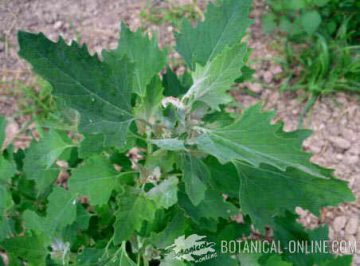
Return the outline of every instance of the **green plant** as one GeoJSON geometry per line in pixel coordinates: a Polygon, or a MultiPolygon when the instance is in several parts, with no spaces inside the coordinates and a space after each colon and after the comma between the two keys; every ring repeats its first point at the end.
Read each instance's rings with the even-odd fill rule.
{"type": "Polygon", "coordinates": [[[263,30],[268,33],[278,29],[286,33],[285,50],[282,66],[286,77],[281,87],[282,90],[295,90],[302,89],[308,92],[306,104],[299,118],[299,127],[301,127],[303,118],[313,105],[320,95],[340,91],[360,92],[360,56],[358,46],[360,21],[355,11],[359,8],[359,2],[351,0],[343,1],[314,0],[284,1],[268,0],[270,10],[263,18],[263,30]]]}
{"type": "Polygon", "coordinates": [[[175,4],[171,1],[166,1],[169,6],[167,7],[159,7],[156,5],[152,4],[146,8],[142,9],[140,15],[144,22],[153,24],[157,25],[161,24],[168,23],[172,25],[176,28],[178,28],[185,17],[191,21],[196,21],[196,19],[201,18],[203,15],[195,0],[192,4],[179,5],[175,4]]]}
{"type": "Polygon", "coordinates": [[[360,93],[360,45],[349,45],[348,40],[347,22],[346,20],[338,32],[336,39],[327,39],[320,34],[316,34],[314,38],[314,42],[300,50],[295,46],[288,42],[286,49],[286,60],[283,64],[285,75],[289,76],[282,85],[282,90],[297,90],[302,89],[309,93],[307,103],[302,113],[299,118],[299,126],[301,126],[303,118],[316,101],[318,97],[324,94],[332,93],[342,91],[355,92],[360,93]],[[301,70],[300,75],[298,72],[299,67],[301,70]]]}
{"type": "MultiPolygon", "coordinates": [[[[239,77],[248,57],[248,48],[241,41],[250,22],[248,17],[251,0],[226,0],[216,4],[210,4],[204,21],[193,27],[186,21],[176,37],[177,49],[184,59],[194,81],[189,89],[173,72],[161,79],[158,73],[166,66],[166,53],[158,49],[156,40],[150,40],[139,32],[132,32],[123,25],[118,49],[103,52],[101,61],[96,55],[90,55],[85,45],[80,47],[77,43],[67,44],[61,38],[56,44],[41,34],[19,32],[20,56],[32,64],[34,71],[50,83],[58,108],[76,109],[80,116],[77,132],[47,126],[43,119],[37,120],[41,141],[32,143],[28,150],[15,153],[7,146],[0,158],[0,246],[6,253],[12,265],[110,265],[192,265],[195,260],[203,260],[202,265],[350,265],[352,256],[336,257],[330,254],[304,254],[275,249],[270,254],[233,254],[221,250],[220,241],[244,238],[249,242],[264,240],[266,226],[273,230],[273,239],[285,246],[290,240],[321,241],[328,238],[326,225],[309,231],[297,223],[294,209],[299,206],[318,215],[321,207],[353,200],[353,196],[346,183],[333,177],[331,171],[310,163],[310,155],[301,150],[301,143],[311,132],[302,130],[287,133],[282,130],[282,124],[271,124],[274,113],[261,111],[259,104],[244,111],[240,117],[224,112],[224,106],[232,100],[227,92],[239,77]],[[185,236],[199,241],[195,234],[206,236],[210,242],[200,242],[208,248],[208,255],[184,250],[185,236]],[[251,224],[262,234],[255,239],[251,230],[251,224]]],[[[0,143],[4,140],[5,119],[0,119],[0,143]]]]}
{"type": "Polygon", "coordinates": [[[288,43],[287,62],[293,66],[301,66],[303,70],[301,74],[296,79],[291,89],[295,89],[303,88],[315,95],[319,95],[322,93],[330,93],[343,90],[352,91],[360,91],[360,45],[355,46],[348,43],[347,28],[346,21],[339,30],[335,39],[328,40],[323,36],[317,33],[315,43],[311,49],[304,49],[298,58],[296,51],[290,51],[294,48],[288,43]]]}
{"type": "Polygon", "coordinates": [[[360,21],[357,15],[357,11],[360,7],[359,1],[353,0],[295,0],[266,0],[270,10],[263,18],[263,28],[266,33],[269,33],[277,29],[288,34],[291,39],[295,40],[299,38],[310,37],[318,32],[327,37],[335,38],[339,29],[345,20],[349,20],[348,28],[350,43],[353,44],[359,42],[360,33],[358,29],[360,25],[360,21]]]}

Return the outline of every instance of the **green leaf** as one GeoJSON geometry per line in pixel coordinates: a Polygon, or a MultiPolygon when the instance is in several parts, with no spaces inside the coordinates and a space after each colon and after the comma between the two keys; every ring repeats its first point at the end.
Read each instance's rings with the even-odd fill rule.
{"type": "MultiPolygon", "coordinates": [[[[45,266],[45,259],[48,252],[41,238],[35,235],[31,236],[20,236],[5,240],[1,245],[10,256],[14,257],[18,257],[23,259],[27,261],[29,266],[45,266]]],[[[12,263],[10,260],[10,266],[12,263]]]]}
{"type": "Polygon", "coordinates": [[[150,157],[148,157],[145,163],[145,167],[148,169],[155,169],[156,167],[160,167],[162,173],[163,172],[170,172],[173,170],[176,163],[178,159],[178,156],[173,152],[171,152],[167,150],[159,149],[152,153],[150,157]]]}
{"type": "Polygon", "coordinates": [[[168,65],[166,73],[163,76],[162,81],[164,88],[165,88],[164,93],[165,96],[169,96],[178,97],[184,94],[185,94],[188,89],[188,87],[184,86],[176,75],[168,65]]]}
{"type": "Polygon", "coordinates": [[[293,168],[289,168],[284,172],[267,165],[263,165],[256,167],[241,163],[237,163],[236,166],[238,170],[240,181],[240,206],[245,214],[249,214],[254,224],[259,230],[263,230],[265,226],[271,224],[274,216],[281,215],[287,210],[294,212],[296,207],[301,207],[310,211],[315,214],[319,214],[321,208],[327,206],[333,206],[341,202],[355,200],[346,182],[332,178],[328,179],[317,177],[293,168]]]}
{"type": "Polygon", "coordinates": [[[7,187],[2,185],[0,182],[0,232],[0,241],[4,239],[9,236],[12,231],[10,220],[7,218],[6,211],[13,206],[13,201],[10,193],[7,187]]]}
{"type": "Polygon", "coordinates": [[[119,198],[119,204],[118,209],[115,214],[116,218],[114,225],[114,242],[119,243],[123,241],[128,240],[134,232],[140,230],[143,222],[146,221],[151,222],[155,218],[156,204],[155,202],[147,197],[146,194],[141,191],[136,190],[132,188],[127,187],[124,192],[119,198]]]}
{"type": "Polygon", "coordinates": [[[184,233],[187,229],[189,226],[189,220],[180,209],[176,209],[176,212],[174,216],[163,230],[157,233],[153,233],[150,238],[151,243],[153,243],[155,247],[159,248],[160,249],[165,249],[169,246],[173,244],[175,239],[184,234],[184,233]]]}
{"type": "Polygon", "coordinates": [[[79,148],[79,156],[84,159],[85,159],[95,154],[97,154],[107,148],[104,144],[105,142],[105,136],[102,134],[83,134],[84,139],[82,141],[79,148]]]}
{"type": "Polygon", "coordinates": [[[331,0],[313,0],[314,4],[320,7],[322,7],[326,5],[331,0]]]}
{"type": "Polygon", "coordinates": [[[236,78],[238,78],[240,74],[248,55],[246,44],[237,44],[231,48],[227,47],[212,60],[207,63],[204,67],[197,65],[195,71],[192,76],[193,76],[194,83],[184,97],[189,98],[191,102],[196,101],[200,101],[205,103],[213,109],[218,109],[218,105],[227,103],[231,101],[232,97],[226,92],[230,89],[236,78]]]}
{"type": "MultiPolygon", "coordinates": [[[[297,241],[301,243],[308,243],[309,246],[313,242],[328,241],[328,230],[327,226],[320,227],[313,230],[309,230],[305,229],[302,225],[298,224],[296,220],[298,217],[297,215],[286,213],[286,215],[282,217],[275,217],[275,224],[273,228],[274,232],[274,239],[280,241],[282,247],[288,247],[290,241],[297,241]]],[[[319,265],[323,262],[333,259],[333,255],[328,253],[319,253],[313,252],[309,254],[304,253],[300,250],[296,252],[291,252],[287,249],[284,249],[284,253],[283,256],[295,266],[319,265]]],[[[330,245],[327,251],[330,252],[330,245]]]]}
{"type": "Polygon", "coordinates": [[[321,19],[322,21],[320,14],[315,10],[305,11],[301,16],[301,24],[306,33],[310,35],[314,34],[317,30],[321,23],[321,19]]]}
{"type": "Polygon", "coordinates": [[[214,112],[210,113],[203,117],[203,120],[208,128],[212,129],[213,128],[217,129],[215,128],[223,127],[227,126],[231,124],[235,121],[234,116],[235,115],[224,111],[219,111],[221,112],[214,112]]]}
{"type": "Polygon", "coordinates": [[[116,58],[121,58],[124,56],[128,57],[135,65],[134,72],[134,76],[132,88],[134,93],[136,93],[140,96],[145,97],[146,87],[154,76],[163,68],[166,63],[167,57],[167,52],[159,50],[155,36],[150,40],[146,35],[145,37],[140,29],[136,32],[132,32],[123,22],[121,25],[121,32],[119,42],[117,49],[110,51],[104,51],[103,55],[106,62],[109,58],[109,56],[113,56],[116,58]]]}
{"type": "Polygon", "coordinates": [[[184,262],[167,256],[162,260],[161,261],[159,266],[186,266],[189,265],[184,262]]]}
{"type": "Polygon", "coordinates": [[[185,190],[191,201],[195,206],[199,204],[205,197],[205,192],[207,187],[206,184],[208,182],[210,175],[209,171],[204,163],[200,160],[190,154],[183,154],[182,158],[182,162],[183,180],[185,184],[185,190]]]}
{"type": "Polygon", "coordinates": [[[108,159],[101,155],[94,155],[86,160],[81,166],[73,170],[72,175],[68,183],[70,191],[79,195],[86,196],[89,198],[90,204],[95,205],[101,205],[107,203],[111,195],[112,190],[114,189],[117,183],[117,177],[123,174],[116,171],[113,166],[108,159]]]}
{"type": "Polygon", "coordinates": [[[47,214],[46,218],[47,218],[48,223],[51,223],[51,227],[54,228],[61,229],[68,225],[72,224],[75,220],[76,216],[76,197],[69,191],[59,187],[55,186],[53,189],[53,191],[48,198],[47,214]]]}
{"type": "Polygon", "coordinates": [[[223,0],[220,5],[209,3],[207,11],[205,15],[205,21],[198,23],[194,29],[189,21],[184,21],[181,31],[182,32],[175,35],[176,39],[176,48],[190,68],[194,69],[196,63],[197,63],[203,66],[210,60],[214,59],[216,55],[223,51],[226,46],[232,46],[240,42],[245,34],[246,30],[251,23],[251,21],[248,16],[251,6],[251,0],[223,0]]]}
{"type": "Polygon", "coordinates": [[[58,187],[54,187],[52,192],[48,198],[47,215],[43,217],[36,214],[35,212],[27,210],[24,212],[23,217],[26,227],[36,232],[41,232],[45,236],[47,236],[48,240],[51,241],[56,232],[59,232],[67,226],[72,224],[76,218],[76,196],[70,192],[62,188],[58,187]]]}
{"type": "Polygon", "coordinates": [[[221,194],[217,191],[208,189],[205,194],[205,198],[196,206],[190,201],[189,196],[185,193],[182,187],[178,194],[179,200],[179,204],[186,212],[196,223],[201,224],[202,219],[211,219],[216,221],[220,218],[228,218],[233,215],[239,214],[239,210],[235,206],[228,202],[224,200],[221,194]]]}
{"type": "MultiPolygon", "coordinates": [[[[231,266],[239,266],[238,258],[232,255],[222,251],[221,244],[222,241],[231,241],[235,239],[240,239],[246,236],[249,236],[251,231],[250,223],[247,221],[250,219],[246,219],[243,224],[234,223],[228,224],[219,224],[219,227],[217,231],[211,234],[207,232],[203,233],[208,236],[208,241],[216,243],[213,247],[217,253],[216,257],[199,264],[199,265],[214,266],[224,266],[222,265],[231,266]]],[[[251,264],[250,260],[248,264],[241,264],[241,266],[256,266],[256,263],[251,264]]],[[[244,254],[242,253],[237,257],[242,258],[244,254]]]]}
{"type": "Polygon", "coordinates": [[[273,255],[271,256],[267,259],[265,264],[263,265],[266,266],[291,266],[294,265],[290,263],[285,261],[280,257],[282,256],[277,255],[273,255]]]}
{"type": "Polygon", "coordinates": [[[76,265],[81,266],[93,266],[99,263],[99,258],[102,258],[104,254],[104,250],[102,249],[91,248],[85,247],[82,252],[77,256],[76,261],[76,265]]]}
{"type": "Polygon", "coordinates": [[[281,30],[285,32],[289,33],[293,31],[294,23],[293,23],[286,17],[281,17],[279,24],[280,31],[281,30]]]}
{"type": "Polygon", "coordinates": [[[109,63],[100,61],[96,55],[92,56],[89,53],[85,45],[81,47],[74,41],[69,47],[62,38],[56,43],[49,40],[42,34],[35,34],[24,32],[19,32],[18,37],[20,48],[19,55],[31,63],[35,71],[39,74],[51,84],[55,95],[63,98],[68,106],[77,110],[81,114],[80,126],[80,130],[85,133],[98,134],[104,134],[104,145],[114,146],[123,146],[127,130],[132,119],[130,102],[131,98],[132,67],[127,58],[115,59],[110,56],[109,63]]]}
{"type": "Polygon", "coordinates": [[[216,129],[208,129],[195,140],[199,149],[216,157],[222,163],[229,162],[235,160],[243,160],[255,166],[259,166],[262,162],[271,165],[283,170],[289,167],[298,168],[306,173],[327,178],[331,176],[331,172],[316,165],[309,162],[311,155],[303,151],[301,147],[303,140],[309,136],[310,131],[306,130],[300,130],[287,133],[282,130],[282,124],[278,123],[273,125],[270,124],[275,113],[270,112],[261,112],[261,105],[255,105],[245,110],[238,120],[231,125],[216,129]]]}
{"type": "Polygon", "coordinates": [[[251,253],[249,254],[246,253],[239,255],[239,259],[240,263],[241,266],[245,266],[249,265],[254,266],[261,266],[261,265],[258,261],[261,256],[261,254],[255,254],[251,253]]]}
{"type": "Polygon", "coordinates": [[[114,262],[114,266],[117,265],[124,266],[135,266],[137,265],[128,255],[126,251],[126,249],[125,242],[123,242],[121,249],[121,251],[117,257],[116,265],[115,263],[114,262]]]}
{"type": "Polygon", "coordinates": [[[220,164],[216,158],[210,156],[204,161],[209,169],[211,174],[210,183],[213,188],[222,193],[234,198],[239,198],[240,180],[237,171],[236,167],[232,163],[228,163],[224,165],[220,164]]]}
{"type": "Polygon", "coordinates": [[[158,208],[163,208],[167,209],[177,203],[177,190],[178,180],[175,176],[171,176],[160,183],[147,192],[148,197],[154,201],[157,204],[158,208]]]}
{"type": "Polygon", "coordinates": [[[282,2],[286,9],[293,10],[299,10],[305,8],[307,3],[306,2],[305,0],[287,0],[282,2]]]}
{"type": "Polygon", "coordinates": [[[353,256],[349,255],[342,255],[344,256],[339,256],[330,260],[326,261],[322,263],[321,262],[321,266],[339,266],[337,265],[346,266],[351,266],[352,264],[353,256]]]}
{"type": "Polygon", "coordinates": [[[0,118],[0,152],[2,151],[2,147],[4,143],[5,138],[5,134],[6,122],[5,118],[1,117],[0,118]]]}
{"type": "MultiPolygon", "coordinates": [[[[0,219],[0,241],[12,237],[16,234],[15,227],[15,221],[10,218],[6,217],[4,214],[0,219]]],[[[0,189],[0,194],[1,192],[1,187],[0,189]]],[[[0,245],[1,247],[1,243],[0,245]]]]}
{"type": "MultiPolygon", "coordinates": [[[[0,156],[0,182],[7,182],[9,181],[11,177],[13,177],[16,173],[16,167],[15,162],[7,160],[6,158],[1,156],[1,153],[0,156]]],[[[1,183],[0,184],[1,187],[1,183]]]]}
{"type": "Polygon", "coordinates": [[[57,177],[59,170],[54,165],[56,161],[66,149],[70,148],[74,146],[71,142],[71,140],[54,130],[49,130],[49,132],[45,133],[43,137],[39,142],[33,142],[27,152],[24,160],[24,164],[23,169],[25,173],[27,178],[35,181],[38,190],[40,194],[44,192],[54,181],[57,177]]]}
{"type": "Polygon", "coordinates": [[[138,109],[136,113],[140,113],[140,117],[153,124],[156,120],[157,112],[160,111],[161,101],[163,97],[163,93],[162,95],[164,89],[161,82],[160,78],[158,76],[154,76],[154,77],[148,85],[147,84],[145,96],[142,103],[138,109]]]}
{"type": "Polygon", "coordinates": [[[77,204],[76,207],[76,220],[70,225],[65,228],[64,229],[61,233],[61,238],[63,242],[75,243],[77,242],[79,238],[84,237],[84,235],[80,236],[79,232],[87,230],[89,227],[90,221],[92,214],[91,214],[86,210],[84,206],[77,204]]]}
{"type": "Polygon", "coordinates": [[[275,30],[277,25],[276,22],[276,16],[274,14],[270,13],[263,16],[262,21],[262,28],[264,32],[264,33],[269,34],[274,30],[275,30]]]}
{"type": "Polygon", "coordinates": [[[186,151],[186,148],[184,144],[184,141],[176,138],[168,138],[166,139],[153,139],[149,141],[153,144],[154,144],[160,148],[165,150],[174,151],[186,151]]]}

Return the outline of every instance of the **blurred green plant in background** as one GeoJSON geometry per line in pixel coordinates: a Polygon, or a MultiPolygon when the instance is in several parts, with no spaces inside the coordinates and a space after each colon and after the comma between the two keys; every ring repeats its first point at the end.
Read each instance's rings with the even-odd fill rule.
{"type": "Polygon", "coordinates": [[[269,10],[262,20],[263,31],[268,34],[275,31],[282,33],[285,38],[283,52],[282,66],[286,77],[281,87],[282,90],[297,90],[302,89],[307,91],[307,102],[302,113],[299,118],[299,126],[301,126],[303,118],[316,101],[319,96],[325,93],[330,93],[338,91],[345,91],[360,92],[360,2],[355,0],[292,0],[288,1],[282,0],[267,0],[269,10]]]}
{"type": "Polygon", "coordinates": [[[203,19],[204,15],[198,5],[197,0],[193,0],[192,3],[182,5],[176,4],[170,0],[166,0],[162,1],[155,1],[147,4],[147,6],[143,9],[141,11],[140,15],[143,21],[143,22],[158,25],[164,24],[168,23],[176,28],[180,28],[179,27],[185,17],[191,21],[195,21],[199,19],[203,19]],[[165,6],[159,4],[164,1],[165,6]]]}
{"type": "Polygon", "coordinates": [[[343,25],[345,20],[348,20],[347,24],[347,28],[351,44],[352,43],[359,42],[360,34],[359,28],[360,24],[359,14],[360,8],[360,2],[356,0],[266,0],[270,11],[263,17],[263,28],[265,33],[269,33],[275,30],[279,30],[286,33],[291,40],[296,40],[300,41],[305,37],[313,36],[314,34],[318,32],[327,37],[336,38],[339,28],[343,25]]]}

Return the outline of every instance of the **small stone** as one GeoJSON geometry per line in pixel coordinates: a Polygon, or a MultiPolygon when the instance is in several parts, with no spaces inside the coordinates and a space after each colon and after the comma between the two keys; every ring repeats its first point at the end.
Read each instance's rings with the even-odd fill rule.
{"type": "Polygon", "coordinates": [[[354,237],[356,236],[350,235],[346,235],[345,238],[345,240],[349,241],[348,242],[346,246],[347,252],[350,253],[350,247],[352,247],[356,246],[357,242],[356,238],[354,237]]]}
{"type": "Polygon", "coordinates": [[[263,75],[263,78],[266,83],[270,83],[272,81],[273,75],[270,71],[265,71],[263,75]]]}
{"type": "Polygon", "coordinates": [[[351,141],[356,141],[357,136],[356,135],[353,130],[347,128],[343,128],[342,133],[343,137],[348,140],[351,141]]]}
{"type": "Polygon", "coordinates": [[[276,75],[277,74],[281,73],[282,71],[282,70],[281,66],[277,66],[279,65],[275,66],[272,70],[272,73],[276,75]]]}
{"type": "Polygon", "coordinates": [[[358,227],[359,221],[357,217],[351,217],[347,224],[346,223],[345,231],[347,234],[352,235],[356,234],[358,227]]]}
{"type": "Polygon", "coordinates": [[[360,256],[354,256],[355,261],[355,265],[360,265],[360,256]]]}
{"type": "Polygon", "coordinates": [[[342,161],[344,156],[341,154],[336,154],[336,158],[338,161],[342,161]]]}
{"type": "Polygon", "coordinates": [[[63,22],[61,21],[57,21],[56,23],[55,21],[54,28],[54,29],[58,30],[59,29],[63,26],[63,22]]]}
{"type": "Polygon", "coordinates": [[[356,155],[360,155],[360,143],[354,143],[356,144],[352,145],[348,152],[351,154],[356,155]]]}
{"type": "Polygon", "coordinates": [[[262,86],[261,88],[260,84],[256,83],[248,83],[247,87],[250,88],[248,89],[255,93],[260,93],[262,90],[262,86]]]}
{"type": "Polygon", "coordinates": [[[340,137],[329,137],[330,142],[335,146],[341,149],[344,149],[345,150],[350,148],[351,147],[351,143],[345,139],[344,139],[340,137]]]}
{"type": "Polygon", "coordinates": [[[340,232],[345,226],[346,221],[346,217],[344,216],[340,216],[336,217],[333,223],[333,227],[336,232],[340,232]]]}
{"type": "Polygon", "coordinates": [[[344,159],[344,160],[347,164],[354,165],[359,161],[359,156],[357,155],[347,154],[344,159]]]}

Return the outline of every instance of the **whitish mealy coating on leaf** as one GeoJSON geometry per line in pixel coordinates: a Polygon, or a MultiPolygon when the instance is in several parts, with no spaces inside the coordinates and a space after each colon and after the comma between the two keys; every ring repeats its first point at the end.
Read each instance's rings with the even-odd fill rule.
{"type": "Polygon", "coordinates": [[[154,187],[148,192],[147,193],[148,197],[154,201],[157,204],[158,208],[164,208],[166,209],[172,206],[177,203],[177,190],[178,180],[176,177],[172,176],[163,181],[159,184],[154,187]]]}
{"type": "Polygon", "coordinates": [[[69,47],[62,38],[56,43],[49,40],[42,34],[36,34],[24,32],[19,32],[18,37],[20,48],[19,55],[32,64],[34,70],[51,84],[55,95],[63,98],[66,104],[72,108],[76,109],[81,115],[80,124],[80,129],[82,133],[101,134],[105,135],[104,145],[111,146],[111,145],[120,146],[124,144],[127,130],[132,119],[131,108],[131,93],[133,70],[132,66],[127,58],[112,58],[110,55],[108,62],[101,62],[96,55],[92,56],[89,53],[85,45],[81,47],[74,41],[69,47]]]}
{"type": "Polygon", "coordinates": [[[200,22],[195,28],[192,27],[189,21],[184,21],[180,34],[176,34],[176,48],[189,66],[193,69],[196,63],[204,66],[208,61],[213,59],[218,54],[227,46],[232,46],[240,42],[244,35],[246,30],[251,22],[248,16],[252,0],[223,0],[220,5],[209,3],[207,11],[205,15],[206,18],[204,22],[200,22]]]}
{"type": "Polygon", "coordinates": [[[273,112],[262,112],[260,105],[254,105],[244,111],[240,119],[228,126],[216,129],[209,129],[197,138],[196,142],[199,149],[216,157],[222,163],[229,162],[235,160],[242,160],[259,167],[261,163],[272,165],[284,171],[288,167],[297,168],[307,173],[326,178],[331,177],[331,172],[314,164],[309,161],[311,155],[303,151],[301,146],[304,139],[310,135],[310,131],[306,130],[300,130],[292,132],[284,132],[280,123],[271,125],[271,121],[274,116],[273,112]]]}
{"type": "Polygon", "coordinates": [[[176,138],[169,138],[165,139],[152,139],[151,142],[160,148],[165,150],[176,151],[185,151],[186,149],[185,144],[184,146],[184,141],[176,138]]]}
{"type": "Polygon", "coordinates": [[[95,155],[84,161],[83,165],[73,170],[72,175],[68,183],[70,191],[79,195],[83,196],[87,196],[89,200],[91,205],[100,205],[107,204],[110,197],[112,191],[115,187],[117,179],[120,173],[115,171],[113,166],[108,159],[101,155],[95,155]]]}
{"type": "Polygon", "coordinates": [[[241,68],[243,67],[248,55],[246,44],[238,44],[230,48],[226,48],[212,60],[207,63],[204,67],[197,65],[194,73],[192,74],[194,82],[192,86],[184,97],[184,99],[189,98],[190,103],[196,101],[200,101],[205,103],[213,109],[218,109],[218,105],[230,102],[232,98],[227,92],[231,87],[235,80],[241,73],[241,68]]]}
{"type": "Polygon", "coordinates": [[[166,65],[167,55],[166,51],[161,51],[158,47],[155,36],[151,39],[144,35],[140,29],[133,33],[123,22],[121,25],[121,32],[118,47],[117,49],[110,51],[104,51],[103,54],[105,61],[109,60],[109,57],[117,58],[121,58],[124,56],[128,57],[134,65],[133,92],[138,94],[140,96],[145,97],[146,87],[154,76],[166,65]]]}

